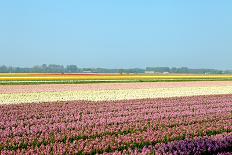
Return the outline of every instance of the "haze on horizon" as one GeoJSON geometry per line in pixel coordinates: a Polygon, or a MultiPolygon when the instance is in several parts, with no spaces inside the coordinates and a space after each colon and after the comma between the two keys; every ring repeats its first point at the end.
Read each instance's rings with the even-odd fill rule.
{"type": "Polygon", "coordinates": [[[0,2],[0,65],[19,66],[30,66],[44,64],[74,64],[80,67],[132,68],[138,67],[143,68],[149,66],[158,66],[179,67],[184,66],[192,68],[201,68],[232,69],[232,63],[231,59],[232,55],[232,1],[228,0],[196,0],[192,1],[176,0],[157,1],[149,0],[142,1],[138,0],[97,0],[99,1],[89,0],[84,1],[78,0],[63,1],[61,0],[41,0],[37,1],[23,0],[20,1],[14,0],[0,2]]]}

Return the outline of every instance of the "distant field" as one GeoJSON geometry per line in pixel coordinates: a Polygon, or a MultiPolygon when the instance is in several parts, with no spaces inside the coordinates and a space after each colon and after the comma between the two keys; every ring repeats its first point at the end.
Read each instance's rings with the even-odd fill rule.
{"type": "Polygon", "coordinates": [[[121,83],[128,82],[170,82],[195,81],[232,81],[232,75],[203,75],[173,74],[163,75],[137,74],[122,74],[124,75],[118,74],[34,74],[22,73],[18,74],[16,73],[13,73],[9,74],[0,74],[0,84],[4,85],[13,84],[66,84],[66,83],[70,84],[87,83],[106,83],[123,82],[121,83]]]}
{"type": "Polygon", "coordinates": [[[118,83],[74,84],[55,84],[33,85],[0,85],[0,154],[6,155],[11,154],[66,154],[93,155],[97,154],[108,155],[125,155],[129,154],[142,155],[201,154],[223,155],[231,154],[232,150],[232,81],[200,81],[196,82],[156,82],[118,83]]]}

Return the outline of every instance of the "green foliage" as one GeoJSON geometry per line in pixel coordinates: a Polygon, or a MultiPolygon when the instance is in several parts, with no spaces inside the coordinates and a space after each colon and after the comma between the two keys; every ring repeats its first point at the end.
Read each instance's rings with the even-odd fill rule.
{"type": "Polygon", "coordinates": [[[146,67],[146,69],[136,68],[122,69],[118,69],[98,68],[79,68],[75,65],[68,65],[66,66],[54,64],[50,64],[48,65],[44,64],[42,65],[37,65],[29,68],[23,67],[13,67],[9,66],[9,67],[4,65],[0,67],[0,73],[87,73],[85,72],[92,73],[122,73],[120,74],[127,73],[143,73],[146,71],[152,71],[158,73],[182,73],[201,74],[232,74],[232,70],[225,70],[227,71],[212,69],[191,69],[186,67],[182,67],[178,68],[174,67],[170,68],[171,67],[146,67]]]}

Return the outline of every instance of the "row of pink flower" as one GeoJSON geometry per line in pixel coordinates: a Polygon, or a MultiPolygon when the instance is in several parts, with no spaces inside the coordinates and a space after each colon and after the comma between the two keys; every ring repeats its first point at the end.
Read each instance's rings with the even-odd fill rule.
{"type": "MultiPolygon", "coordinates": [[[[231,108],[232,95],[221,95],[217,96],[185,97],[180,98],[164,99],[135,100],[127,101],[103,102],[82,102],[84,101],[65,103],[37,104],[35,106],[29,105],[1,106],[1,118],[2,122],[1,127],[1,145],[3,150],[10,150],[16,146],[26,144],[28,148],[33,147],[34,142],[37,147],[44,143],[48,146],[53,143],[66,147],[71,146],[79,148],[71,148],[78,152],[83,152],[87,153],[91,152],[95,149],[99,150],[116,149],[121,148],[125,145],[130,145],[134,143],[138,144],[150,142],[149,143],[160,141],[168,137],[168,139],[174,139],[184,134],[188,136],[196,136],[200,134],[206,134],[212,131],[216,132],[230,132],[232,124],[231,115],[230,116],[231,108]]],[[[21,146],[15,150],[23,150],[21,146]]],[[[38,147],[39,150],[44,147],[38,147]]]]}
{"type": "Polygon", "coordinates": [[[198,116],[192,116],[180,118],[170,118],[172,119],[164,118],[166,119],[148,120],[140,121],[125,123],[121,123],[109,125],[93,126],[92,127],[80,128],[76,125],[63,127],[58,124],[53,124],[53,126],[57,125],[57,127],[55,128],[49,128],[47,129],[42,126],[38,126],[38,128],[31,128],[31,130],[27,129],[19,129],[14,132],[8,131],[9,130],[4,130],[1,135],[1,142],[3,143],[10,140],[12,141],[19,142],[23,140],[23,141],[28,143],[34,139],[39,139],[42,141],[45,137],[49,137],[53,133],[58,141],[62,141],[66,135],[71,133],[73,138],[78,137],[98,137],[103,135],[107,135],[118,134],[121,132],[129,132],[131,131],[136,132],[141,131],[139,132],[146,130],[150,128],[161,129],[165,127],[167,128],[175,126],[188,125],[192,124],[212,121],[219,120],[226,120],[230,119],[230,115],[225,116],[225,113],[221,113],[219,114],[210,114],[206,116],[202,115],[198,116]]]}
{"type": "Polygon", "coordinates": [[[146,146],[141,149],[132,149],[130,148],[126,150],[121,151],[117,151],[109,153],[104,153],[104,155],[123,155],[127,154],[144,155],[155,153],[157,155],[167,155],[174,154],[172,155],[187,154],[194,154],[198,155],[205,154],[215,154],[222,155],[231,154],[232,152],[232,134],[225,133],[219,135],[207,137],[199,138],[184,140],[176,141],[165,144],[159,144],[155,146],[152,145],[146,146]]]}
{"type": "MultiPolygon", "coordinates": [[[[230,113],[230,108],[227,100],[224,99],[224,104],[215,106],[214,104],[210,104],[208,107],[205,103],[205,108],[200,106],[194,111],[192,111],[194,106],[184,106],[180,107],[176,106],[173,107],[173,111],[160,108],[157,111],[157,106],[146,108],[146,104],[142,104],[145,106],[145,111],[142,111],[131,114],[131,111],[139,111],[128,107],[128,109],[124,108],[124,112],[111,112],[111,115],[102,115],[96,118],[90,117],[85,117],[83,113],[82,120],[80,120],[80,114],[78,119],[72,118],[75,113],[66,113],[60,117],[57,117],[57,111],[54,115],[51,111],[49,114],[51,117],[42,118],[38,117],[35,119],[30,119],[28,120],[24,119],[20,121],[6,121],[2,117],[1,133],[0,138],[5,138],[11,136],[29,135],[33,135],[41,134],[45,133],[49,135],[49,133],[66,131],[66,129],[71,130],[76,130],[80,131],[81,135],[85,135],[93,132],[99,134],[103,131],[107,130],[106,132],[125,129],[126,130],[129,124],[129,129],[141,126],[141,124],[146,125],[148,120],[149,122],[153,121],[155,125],[159,121],[163,124],[167,124],[171,122],[175,124],[181,124],[184,120],[191,123],[191,120],[196,121],[199,119],[201,120],[208,117],[212,115],[211,119],[220,116],[219,120],[229,115],[230,113]],[[218,109],[220,109],[220,112],[218,116],[218,109]],[[153,111],[150,110],[153,109],[153,111]]],[[[86,114],[86,116],[96,114],[91,112],[91,114],[86,114]]],[[[212,96],[213,102],[217,103],[213,98],[212,96]]],[[[63,113],[66,109],[66,108],[61,111],[63,113]]],[[[10,117],[4,117],[7,119],[10,117]]],[[[147,101],[146,99],[142,101],[147,101]]],[[[169,106],[165,108],[170,108],[169,106]]],[[[30,113],[28,111],[26,114],[30,113]]],[[[6,112],[9,113],[9,110],[6,112]]]]}
{"type": "Polygon", "coordinates": [[[103,116],[115,114],[113,115],[123,115],[125,112],[130,113],[135,113],[144,111],[145,112],[153,111],[159,113],[163,113],[163,111],[170,111],[182,108],[183,110],[187,106],[193,110],[195,109],[199,111],[202,107],[209,108],[207,106],[212,106],[211,104],[224,106],[226,104],[230,106],[231,99],[231,95],[225,95],[227,96],[222,96],[218,98],[218,96],[210,97],[210,102],[207,98],[201,97],[191,97],[168,99],[141,100],[122,101],[108,102],[99,102],[95,103],[93,102],[66,102],[69,104],[61,103],[45,104],[23,105],[0,106],[1,110],[2,117],[6,121],[20,121],[43,118],[52,118],[54,121],[54,117],[51,114],[51,112],[57,114],[58,117],[62,117],[67,116],[67,120],[69,115],[73,115],[74,118],[80,119],[80,113],[82,114],[82,118],[86,117],[90,119],[96,118],[103,116]],[[18,115],[15,118],[15,112],[18,115]],[[144,103],[141,105],[141,101],[144,103]],[[25,112],[27,113],[22,113],[21,111],[25,112]]]}
{"type": "MultiPolygon", "coordinates": [[[[68,152],[68,154],[73,153],[82,153],[89,154],[94,152],[99,153],[109,152],[114,151],[137,147],[149,145],[154,145],[158,142],[162,142],[175,140],[188,138],[194,135],[194,137],[205,136],[212,132],[221,133],[223,126],[223,121],[219,122],[214,122],[206,124],[202,124],[178,127],[160,131],[154,131],[150,130],[142,133],[136,133],[125,135],[113,136],[99,137],[95,139],[88,139],[71,142],[67,139],[67,141],[65,142],[59,142],[55,140],[51,143],[47,144],[41,143],[43,144],[39,146],[27,145],[25,149],[19,148],[13,152],[17,153],[22,152],[26,153],[27,152],[43,152],[46,154],[50,154],[51,148],[53,148],[54,154],[63,154],[68,152]]],[[[224,123],[228,125],[228,121],[224,123]]],[[[230,131],[231,133],[231,128],[230,131]]]]}
{"type": "Polygon", "coordinates": [[[137,89],[156,88],[183,87],[189,87],[218,86],[227,86],[232,85],[232,81],[206,81],[204,82],[171,82],[165,83],[165,82],[139,83],[121,83],[93,84],[80,84],[76,85],[70,84],[55,84],[57,85],[52,84],[38,85],[36,87],[33,85],[1,85],[0,88],[0,94],[22,93],[29,93],[36,92],[34,93],[43,92],[57,92],[72,91],[93,90],[103,90],[124,89],[137,89]]]}
{"type": "MultiPolygon", "coordinates": [[[[1,128],[5,128],[13,126],[15,127],[18,125],[26,125],[31,122],[33,124],[47,124],[60,123],[60,120],[64,122],[74,122],[78,123],[83,126],[95,124],[99,125],[100,122],[94,122],[99,119],[103,123],[110,121],[114,118],[128,118],[129,120],[140,119],[144,119],[144,116],[148,117],[152,117],[155,119],[159,118],[179,116],[186,115],[196,115],[203,114],[210,109],[216,112],[228,109],[227,111],[229,111],[232,105],[230,104],[232,100],[230,94],[225,96],[217,97],[210,97],[209,101],[207,97],[191,97],[172,99],[142,100],[138,100],[110,102],[100,102],[99,104],[95,103],[87,102],[71,102],[67,104],[43,104],[15,106],[1,106],[1,128]],[[109,116],[111,119],[107,119],[109,116]]],[[[24,126],[20,126],[21,129],[24,126]]]]}

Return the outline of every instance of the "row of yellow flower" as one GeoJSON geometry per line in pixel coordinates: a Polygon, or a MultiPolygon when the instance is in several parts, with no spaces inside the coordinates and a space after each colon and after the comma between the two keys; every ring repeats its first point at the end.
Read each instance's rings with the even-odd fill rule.
{"type": "Polygon", "coordinates": [[[216,80],[225,79],[231,79],[232,81],[232,75],[100,75],[102,76],[96,75],[70,75],[72,76],[65,75],[65,76],[61,74],[62,75],[52,76],[47,75],[37,76],[17,76],[17,74],[14,75],[16,76],[0,76],[0,81],[27,81],[46,80],[175,80],[184,79],[182,80],[201,79],[218,79],[216,80]]]}
{"type": "Polygon", "coordinates": [[[232,86],[220,86],[216,87],[190,87],[168,88],[160,88],[138,89],[115,90],[109,90],[93,91],[89,90],[85,91],[65,92],[48,92],[17,94],[0,94],[0,103],[3,104],[11,104],[24,103],[41,102],[62,101],[83,100],[96,101],[123,100],[135,99],[152,98],[161,98],[172,97],[191,96],[204,95],[227,94],[232,94],[232,86]]]}

